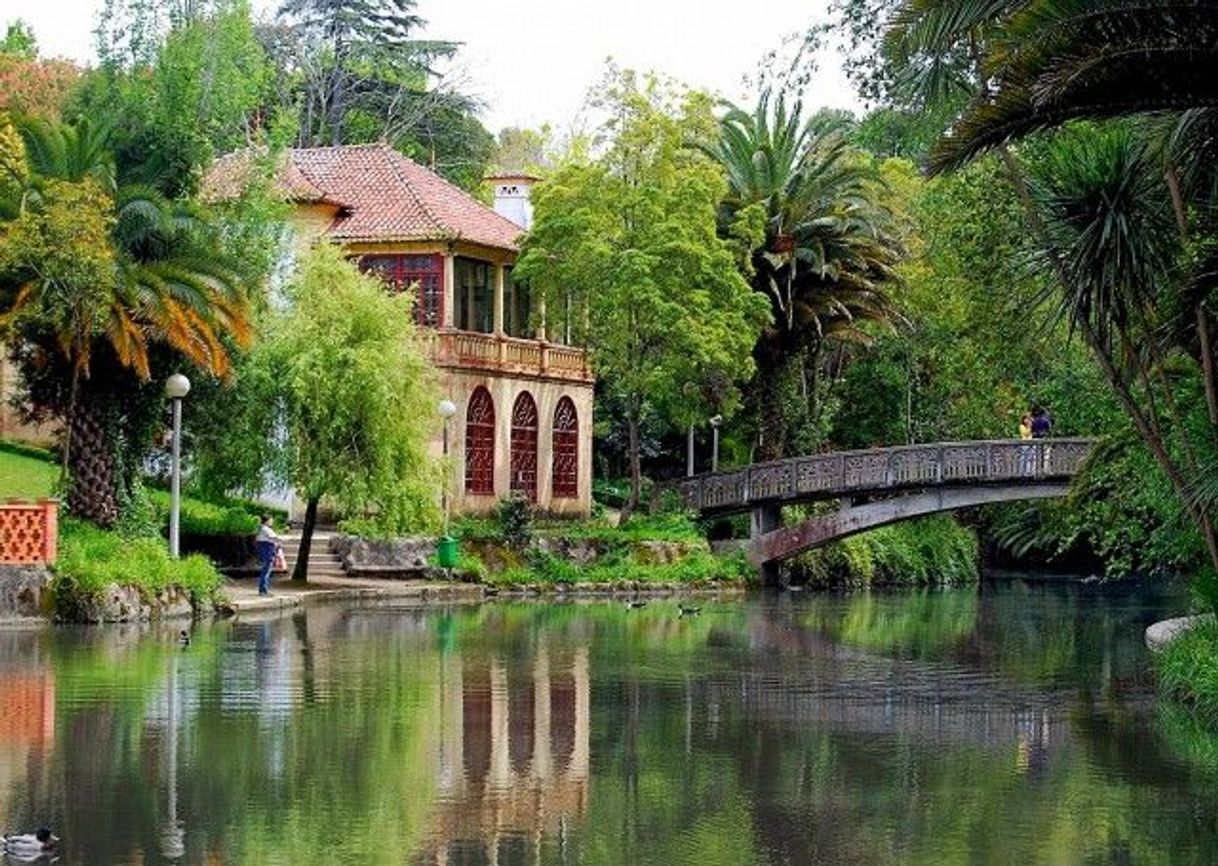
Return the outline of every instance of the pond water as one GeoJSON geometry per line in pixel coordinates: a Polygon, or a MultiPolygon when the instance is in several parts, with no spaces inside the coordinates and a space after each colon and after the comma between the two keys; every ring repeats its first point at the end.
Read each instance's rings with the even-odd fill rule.
{"type": "Polygon", "coordinates": [[[187,648],[176,645],[174,629],[67,629],[0,632],[0,816],[11,830],[50,824],[63,839],[63,864],[696,864],[1212,864],[1218,860],[1218,746],[1156,707],[1141,636],[1146,624],[1182,607],[1170,593],[1015,580],[982,588],[890,595],[772,595],[701,603],[701,615],[679,618],[676,603],[494,604],[468,608],[415,610],[387,606],[315,608],[283,618],[199,626],[187,648]]]}

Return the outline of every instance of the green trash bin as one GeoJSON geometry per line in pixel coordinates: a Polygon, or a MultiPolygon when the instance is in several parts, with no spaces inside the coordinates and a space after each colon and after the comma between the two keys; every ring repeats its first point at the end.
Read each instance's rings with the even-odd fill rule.
{"type": "Polygon", "coordinates": [[[444,536],[439,539],[437,547],[437,557],[439,565],[444,568],[451,568],[456,567],[458,560],[458,547],[457,540],[450,536],[444,536]]]}

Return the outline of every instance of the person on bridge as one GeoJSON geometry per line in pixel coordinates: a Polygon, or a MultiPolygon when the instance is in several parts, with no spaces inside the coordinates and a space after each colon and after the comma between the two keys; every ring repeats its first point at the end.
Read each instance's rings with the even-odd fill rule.
{"type": "Polygon", "coordinates": [[[1031,422],[1031,428],[1032,438],[1037,439],[1049,438],[1052,428],[1052,421],[1048,412],[1042,406],[1038,406],[1033,410],[1031,422]]]}
{"type": "MultiPolygon", "coordinates": [[[[1033,448],[1029,446],[1021,446],[1019,450],[1018,470],[1020,475],[1028,475],[1032,473],[1033,448]]],[[[1020,440],[1029,440],[1033,439],[1032,418],[1031,413],[1025,413],[1020,420],[1018,431],[1020,440]]]]}

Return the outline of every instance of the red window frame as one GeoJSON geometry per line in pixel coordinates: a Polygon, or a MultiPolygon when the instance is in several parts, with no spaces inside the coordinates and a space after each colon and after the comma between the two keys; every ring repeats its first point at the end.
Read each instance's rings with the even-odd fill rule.
{"type": "Polygon", "coordinates": [[[559,401],[555,410],[552,435],[552,490],[554,498],[578,498],[579,438],[578,417],[574,402],[565,395],[559,401]]]}
{"type": "Polygon", "coordinates": [[[528,391],[522,391],[516,399],[512,413],[510,466],[511,470],[510,491],[522,493],[532,502],[537,501],[538,425],[539,418],[536,401],[528,391]]]}
{"type": "Polygon", "coordinates": [[[494,495],[495,412],[493,400],[487,388],[479,386],[470,397],[466,414],[465,445],[465,492],[476,495],[494,495]]]}
{"type": "Polygon", "coordinates": [[[378,276],[394,289],[400,291],[414,285],[418,286],[415,301],[415,319],[418,326],[436,328],[443,324],[444,292],[444,255],[437,254],[371,254],[362,256],[358,262],[361,270],[378,276]]]}

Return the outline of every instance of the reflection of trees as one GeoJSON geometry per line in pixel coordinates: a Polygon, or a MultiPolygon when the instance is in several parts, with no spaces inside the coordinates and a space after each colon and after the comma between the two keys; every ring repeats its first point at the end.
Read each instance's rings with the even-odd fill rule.
{"type": "Polygon", "coordinates": [[[63,632],[5,649],[53,672],[56,698],[55,751],[6,776],[11,823],[49,822],[66,828],[67,862],[132,862],[155,859],[166,823],[172,662],[179,664],[178,811],[186,826],[184,863],[389,863],[720,864],[842,862],[880,864],[1218,862],[1218,833],[1208,819],[1218,805],[1213,784],[1188,784],[1189,766],[1169,757],[1145,717],[1151,693],[1134,676],[1144,660],[1135,623],[1148,610],[1031,585],[1015,592],[913,595],[904,611],[899,597],[816,598],[765,605],[707,605],[702,617],[677,619],[675,606],[500,605],[448,612],[313,609],[295,619],[204,628],[184,653],[166,632],[146,640],[127,632],[63,632]]]}
{"type": "Polygon", "coordinates": [[[975,632],[977,622],[977,595],[971,592],[932,590],[922,590],[899,596],[863,593],[851,596],[844,605],[820,605],[815,598],[804,610],[805,621],[848,646],[879,652],[891,652],[922,657],[950,649],[975,632]]]}
{"type": "MultiPolygon", "coordinates": [[[[1196,801],[1197,789],[1168,781],[1176,768],[1148,741],[1144,715],[1115,713],[1118,700],[1142,701],[1130,671],[1144,655],[1136,643],[1141,630],[1129,623],[1146,611],[1049,587],[1048,596],[983,597],[970,614],[980,635],[958,633],[949,641],[925,643],[907,619],[863,618],[909,640],[880,640],[896,658],[871,657],[827,645],[801,632],[798,623],[810,620],[804,604],[760,616],[765,625],[750,622],[746,640],[719,640],[703,654],[659,654],[647,667],[699,671],[692,680],[639,675],[632,665],[607,663],[598,671],[597,736],[592,748],[607,764],[595,778],[585,838],[577,839],[578,863],[619,863],[623,848],[632,863],[688,862],[690,835],[719,828],[718,841],[731,854],[707,862],[853,862],[881,864],[1032,863],[1205,863],[1214,860],[1215,828],[1191,815],[1212,814],[1218,792],[1196,801]],[[1016,652],[1037,654],[1036,631],[1049,637],[1048,660],[1014,661],[1016,652]],[[689,757],[672,747],[686,736],[671,727],[688,719],[691,738],[689,757]],[[1097,716],[1115,721],[1117,730],[1101,731],[1091,723],[1097,716]],[[901,700],[905,689],[926,698],[901,700]],[[1035,607],[1048,605],[1038,627],[1035,607]]],[[[825,606],[813,623],[847,619],[852,600],[811,600],[806,607],[825,606]]]]}

